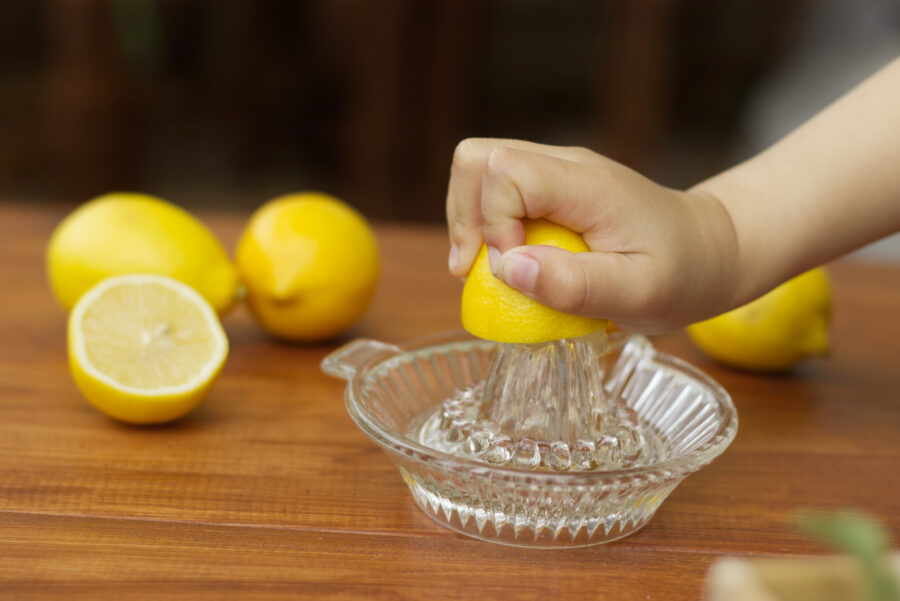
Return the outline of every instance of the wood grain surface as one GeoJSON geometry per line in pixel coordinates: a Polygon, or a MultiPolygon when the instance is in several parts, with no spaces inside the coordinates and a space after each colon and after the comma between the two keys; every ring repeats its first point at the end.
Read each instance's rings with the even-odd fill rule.
{"type": "MultiPolygon", "coordinates": [[[[319,372],[319,361],[347,339],[366,337],[392,342],[459,327],[458,306],[461,283],[445,272],[447,242],[442,228],[380,223],[377,233],[383,254],[383,273],[376,299],[364,319],[341,339],[320,345],[289,345],[268,339],[242,308],[224,318],[232,349],[226,367],[206,402],[186,418],[169,426],[142,428],[119,425],[91,408],[74,387],[66,365],[64,316],[46,285],[42,254],[51,230],[70,206],[0,203],[0,599],[586,599],[699,599],[707,566],[719,554],[791,555],[823,551],[788,527],[790,514],[800,507],[859,507],[880,517],[900,544],[900,267],[840,262],[831,266],[835,289],[832,355],[811,360],[786,376],[763,376],[729,370],[710,362],[693,349],[683,332],[658,338],[656,345],[699,366],[732,394],[741,419],[739,435],[724,455],[679,486],[643,531],[616,543],[577,550],[526,550],[478,542],[442,528],[417,509],[389,458],[353,426],[343,407],[343,383],[319,372]]],[[[247,215],[206,213],[201,216],[231,248],[247,215]]]]}

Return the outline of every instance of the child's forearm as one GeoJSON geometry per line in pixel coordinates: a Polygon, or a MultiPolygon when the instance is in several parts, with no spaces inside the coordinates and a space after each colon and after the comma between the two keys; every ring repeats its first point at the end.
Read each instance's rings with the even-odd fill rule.
{"type": "Polygon", "coordinates": [[[775,145],[757,156],[694,187],[691,192],[715,196],[723,205],[732,219],[740,253],[734,306],[749,301],[785,279],[900,229],[900,63],[897,59],[775,145]]]}

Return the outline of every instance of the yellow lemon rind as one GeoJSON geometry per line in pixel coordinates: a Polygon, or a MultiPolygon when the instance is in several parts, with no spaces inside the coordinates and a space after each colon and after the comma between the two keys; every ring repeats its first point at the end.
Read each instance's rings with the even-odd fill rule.
{"type": "MultiPolygon", "coordinates": [[[[545,306],[506,284],[492,274],[488,263],[486,246],[482,245],[464,286],[461,305],[461,317],[463,328],[476,337],[497,342],[531,344],[569,338],[576,338],[604,330],[608,325],[608,320],[570,314],[545,306]]],[[[578,233],[568,228],[542,219],[534,220],[527,219],[523,221],[527,245],[551,245],[573,252],[589,252],[590,248],[578,233]]]]}
{"type": "Polygon", "coordinates": [[[830,316],[831,291],[827,273],[823,268],[815,268],[782,284],[761,297],[742,306],[710,319],[690,325],[686,329],[693,343],[708,356],[721,363],[750,371],[779,372],[788,370],[810,356],[828,354],[828,324],[830,316]]]}
{"type": "Polygon", "coordinates": [[[380,272],[378,243],[371,226],[360,212],[342,200],[321,192],[299,192],[273,198],[256,210],[239,238],[235,254],[237,268],[246,288],[245,301],[255,320],[270,335],[279,339],[307,343],[327,340],[347,330],[366,313],[375,295],[380,272]]]}
{"type": "MultiPolygon", "coordinates": [[[[461,320],[464,329],[476,337],[502,343],[533,344],[583,336],[605,329],[609,321],[564,313],[543,305],[510,287],[490,273],[487,260],[477,260],[472,271],[478,270],[478,277],[469,277],[464,285],[463,296],[466,300],[461,305],[461,320]]],[[[486,248],[479,252],[486,254],[486,248]]]]}
{"type": "Polygon", "coordinates": [[[126,273],[148,273],[168,276],[194,287],[223,316],[239,301],[237,271],[222,244],[207,226],[185,209],[163,199],[142,193],[114,192],[99,196],[83,204],[66,216],[55,228],[47,246],[46,269],[52,291],[63,308],[70,311],[85,292],[105,278],[126,273]],[[115,220],[130,217],[123,226],[115,220]],[[106,229],[102,236],[95,232],[106,229]]]}

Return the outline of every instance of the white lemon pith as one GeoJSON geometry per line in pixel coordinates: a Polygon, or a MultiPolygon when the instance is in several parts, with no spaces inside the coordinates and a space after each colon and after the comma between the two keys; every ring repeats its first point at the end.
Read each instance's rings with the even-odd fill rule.
{"type": "Polygon", "coordinates": [[[816,268],[790,280],[750,303],[711,319],[691,325],[687,330],[694,343],[711,357],[723,363],[749,370],[768,371],[781,371],[794,366],[808,356],[827,353],[828,347],[828,327],[831,309],[831,292],[827,274],[823,268],[816,268]]]}
{"type": "Polygon", "coordinates": [[[237,299],[239,290],[237,273],[223,246],[205,226],[188,212],[164,200],[144,194],[118,192],[104,195],[82,205],[66,217],[55,229],[47,249],[47,271],[52,288],[59,302],[70,311],[83,293],[106,277],[131,273],[148,273],[169,276],[192,286],[221,314],[227,311],[237,299]]]}
{"type": "Polygon", "coordinates": [[[178,281],[164,276],[132,274],[107,278],[84,294],[69,316],[68,339],[70,367],[78,387],[93,405],[110,416],[127,422],[144,424],[168,422],[185,414],[202,401],[223,365],[228,352],[227,338],[214,310],[194,289],[178,281]]]}

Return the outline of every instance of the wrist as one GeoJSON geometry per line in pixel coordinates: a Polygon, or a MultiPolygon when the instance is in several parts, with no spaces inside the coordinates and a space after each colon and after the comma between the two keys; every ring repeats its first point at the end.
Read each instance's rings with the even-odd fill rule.
{"type": "Polygon", "coordinates": [[[691,235],[695,237],[691,245],[694,251],[691,261],[696,267],[696,271],[703,276],[696,284],[702,290],[706,290],[705,300],[696,307],[693,321],[712,317],[740,305],[745,271],[741,243],[735,221],[727,205],[712,191],[696,186],[685,193],[689,200],[688,205],[692,212],[694,225],[691,235]]]}

